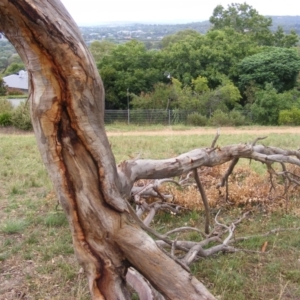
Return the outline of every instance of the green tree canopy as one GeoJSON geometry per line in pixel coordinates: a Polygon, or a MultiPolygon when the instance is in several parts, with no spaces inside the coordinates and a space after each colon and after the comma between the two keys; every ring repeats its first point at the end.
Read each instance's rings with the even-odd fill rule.
{"type": "Polygon", "coordinates": [[[193,81],[194,90],[189,86],[184,86],[180,81],[175,78],[172,78],[172,84],[167,84],[159,83],[154,86],[154,91],[147,93],[142,93],[139,95],[133,95],[132,106],[136,109],[180,109],[198,112],[204,115],[211,115],[215,110],[220,109],[226,111],[236,107],[241,97],[239,90],[229,79],[224,76],[222,78],[222,84],[213,90],[209,90],[206,83],[208,81],[203,77],[199,77],[193,81]],[[197,88],[197,93],[195,88],[197,88]]]}
{"type": "Polygon", "coordinates": [[[203,94],[205,92],[209,91],[208,82],[207,78],[200,76],[196,77],[198,78],[192,80],[192,86],[195,92],[199,94],[203,94]]]}
{"type": "Polygon", "coordinates": [[[91,43],[89,48],[96,62],[100,62],[104,56],[109,55],[112,51],[117,45],[110,41],[104,40],[102,41],[95,41],[91,43]]]}
{"type": "Polygon", "coordinates": [[[6,91],[7,92],[5,84],[2,78],[0,76],[0,96],[6,95],[6,91]]]}
{"type": "Polygon", "coordinates": [[[299,36],[297,34],[293,29],[290,33],[291,34],[286,34],[281,26],[279,26],[273,36],[274,36],[274,46],[279,47],[284,47],[288,48],[296,46],[299,40],[299,36]]]}
{"type": "Polygon", "coordinates": [[[154,90],[148,93],[143,93],[143,92],[139,95],[132,95],[133,99],[132,98],[131,104],[134,109],[173,109],[174,107],[173,103],[177,98],[178,97],[175,89],[173,85],[161,83],[158,83],[154,85],[154,90]]]}
{"type": "Polygon", "coordinates": [[[245,57],[256,53],[261,50],[257,45],[253,43],[250,37],[240,33],[231,28],[226,28],[223,30],[216,30],[208,32],[206,35],[191,35],[181,40],[171,43],[161,51],[164,69],[169,71],[173,76],[177,78],[185,85],[190,85],[193,79],[195,79],[199,76],[206,77],[210,88],[215,88],[221,84],[223,75],[227,76],[237,84],[238,78],[238,63],[245,57]]]}
{"type": "Polygon", "coordinates": [[[222,5],[218,5],[214,10],[212,15],[209,20],[213,25],[213,30],[219,30],[228,27],[232,28],[236,31],[241,33],[250,35],[254,36],[257,41],[259,40],[261,44],[270,44],[272,34],[269,28],[272,24],[272,19],[264,16],[260,15],[256,9],[246,3],[232,3],[225,9],[222,5]]]}
{"type": "Polygon", "coordinates": [[[155,51],[148,51],[143,43],[133,40],[127,43],[119,45],[112,50],[109,55],[104,56],[98,64],[98,67],[105,87],[106,93],[105,103],[107,108],[113,109],[118,108],[127,108],[127,101],[128,93],[139,94],[143,91],[145,93],[152,90],[155,83],[164,80],[164,73],[159,69],[155,51]]]}
{"type": "Polygon", "coordinates": [[[24,70],[25,69],[25,65],[22,63],[13,63],[9,65],[6,70],[4,74],[6,75],[4,76],[6,76],[17,73],[21,70],[24,70]]]}
{"type": "Polygon", "coordinates": [[[8,62],[10,64],[16,63],[19,64],[23,64],[23,62],[21,58],[17,53],[14,53],[9,57],[8,62]]]}
{"type": "Polygon", "coordinates": [[[185,29],[187,30],[182,30],[177,32],[177,33],[165,36],[161,41],[161,43],[160,43],[162,48],[166,48],[171,45],[175,43],[186,41],[186,40],[190,40],[190,38],[195,38],[199,37],[200,33],[196,31],[191,29],[185,29]]]}
{"type": "Polygon", "coordinates": [[[297,79],[300,69],[300,57],[295,49],[280,48],[276,47],[271,47],[260,53],[244,58],[239,66],[240,68],[240,85],[242,89],[254,82],[257,85],[262,88],[268,83],[272,83],[275,89],[280,92],[292,89],[296,85],[297,79]]]}
{"type": "Polygon", "coordinates": [[[259,124],[264,125],[278,125],[280,111],[290,109],[294,107],[300,108],[300,96],[298,91],[292,90],[281,93],[278,93],[271,83],[265,85],[265,89],[261,89],[257,90],[255,94],[256,98],[255,102],[250,107],[252,113],[253,121],[259,124]]]}
{"type": "Polygon", "coordinates": [[[214,9],[213,14],[210,18],[210,22],[214,25],[211,30],[223,30],[226,28],[231,28],[237,32],[251,37],[253,43],[260,45],[282,47],[292,47],[297,45],[299,38],[295,31],[293,29],[288,35],[283,31],[282,27],[278,27],[277,32],[272,33],[271,29],[272,23],[272,19],[259,14],[258,11],[246,3],[231,3],[226,9],[221,5],[219,5],[214,9]]]}

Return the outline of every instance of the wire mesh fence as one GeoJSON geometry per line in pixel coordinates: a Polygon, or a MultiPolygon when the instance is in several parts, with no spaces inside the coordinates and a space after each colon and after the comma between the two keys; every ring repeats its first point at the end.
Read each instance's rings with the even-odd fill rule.
{"type": "Polygon", "coordinates": [[[130,124],[136,124],[140,125],[147,124],[161,124],[165,125],[182,124],[186,124],[187,116],[192,113],[192,111],[176,110],[167,110],[151,109],[146,110],[105,110],[105,123],[110,124],[116,122],[120,122],[130,124]]]}
{"type": "MultiPolygon", "coordinates": [[[[160,124],[165,125],[188,124],[188,116],[196,112],[195,111],[181,110],[169,110],[151,109],[147,109],[143,110],[139,109],[137,110],[105,110],[105,124],[110,124],[118,122],[122,123],[142,125],[160,124]]],[[[247,119],[251,118],[247,111],[240,111],[247,119]]],[[[210,112],[203,112],[203,115],[207,115],[210,112]]]]}

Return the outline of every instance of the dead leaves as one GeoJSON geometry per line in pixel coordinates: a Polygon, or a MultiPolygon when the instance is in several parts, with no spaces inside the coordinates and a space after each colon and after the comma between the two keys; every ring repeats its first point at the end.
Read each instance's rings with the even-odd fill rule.
{"type": "MultiPolygon", "coordinates": [[[[226,187],[215,188],[228,168],[228,164],[224,164],[213,168],[202,168],[198,171],[206,192],[210,207],[214,207],[218,208],[225,205],[236,206],[246,208],[250,208],[262,204],[272,205],[272,209],[275,209],[285,207],[286,201],[284,194],[285,190],[284,183],[279,180],[275,183],[276,188],[270,191],[270,183],[268,174],[261,175],[252,170],[251,167],[241,166],[236,167],[229,179],[229,202],[225,203],[226,195],[226,187]]],[[[196,186],[192,178],[191,178],[186,186],[179,188],[173,185],[165,185],[160,188],[161,192],[173,195],[173,202],[186,208],[194,210],[203,210],[203,204],[196,186]]],[[[290,196],[294,195],[297,196],[299,192],[299,188],[297,187],[290,190],[290,196]]]]}

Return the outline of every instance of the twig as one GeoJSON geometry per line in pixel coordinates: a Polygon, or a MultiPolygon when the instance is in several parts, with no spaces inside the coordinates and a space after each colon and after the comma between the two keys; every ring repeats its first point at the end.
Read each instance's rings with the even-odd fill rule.
{"type": "Polygon", "coordinates": [[[228,227],[229,233],[229,234],[225,240],[223,242],[224,245],[227,245],[232,237],[235,229],[236,227],[233,223],[228,227]]]}
{"type": "Polygon", "coordinates": [[[251,211],[249,211],[245,212],[242,216],[243,217],[241,217],[237,220],[234,222],[232,223],[235,225],[237,225],[243,221],[248,215],[251,211]]]}
{"type": "Polygon", "coordinates": [[[228,182],[228,177],[233,173],[231,172],[235,169],[234,168],[238,162],[239,160],[239,158],[234,158],[231,162],[229,167],[226,172],[222,178],[221,182],[217,185],[217,188],[222,187],[224,187],[225,183],[228,182]]]}
{"type": "Polygon", "coordinates": [[[192,227],[179,227],[181,228],[177,228],[166,233],[165,234],[166,236],[171,235],[171,234],[180,232],[185,231],[195,231],[201,234],[201,236],[206,238],[207,237],[206,234],[205,234],[200,230],[196,228],[192,227]]]}
{"type": "Polygon", "coordinates": [[[259,137],[255,139],[251,145],[254,146],[255,146],[258,141],[263,140],[267,138],[267,136],[263,137],[259,137]]]}
{"type": "Polygon", "coordinates": [[[214,148],[217,141],[220,135],[220,127],[219,129],[218,127],[217,132],[211,145],[211,148],[214,148]]]}
{"type": "Polygon", "coordinates": [[[290,231],[300,231],[300,227],[296,227],[298,228],[279,228],[273,229],[263,234],[250,236],[246,237],[243,237],[235,238],[235,241],[233,242],[238,242],[247,240],[253,238],[260,237],[264,237],[268,236],[272,234],[275,234],[279,232],[290,231]]]}
{"type": "Polygon", "coordinates": [[[173,241],[171,249],[171,256],[174,257],[176,256],[174,255],[176,248],[177,239],[176,237],[175,241],[173,241]]]}
{"type": "Polygon", "coordinates": [[[234,231],[236,227],[234,223],[233,223],[229,226],[226,225],[219,222],[218,222],[217,218],[220,212],[220,209],[215,217],[215,220],[216,224],[217,224],[222,227],[228,230],[226,231],[229,231],[229,235],[228,236],[223,242],[224,245],[227,245],[231,239],[233,235],[234,231]]]}

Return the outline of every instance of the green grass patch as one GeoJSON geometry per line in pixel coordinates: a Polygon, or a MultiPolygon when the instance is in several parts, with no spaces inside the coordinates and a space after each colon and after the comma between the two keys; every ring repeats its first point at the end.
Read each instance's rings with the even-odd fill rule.
{"type": "Polygon", "coordinates": [[[27,226],[27,222],[25,220],[13,219],[8,219],[3,223],[1,224],[0,228],[0,232],[2,233],[9,234],[13,234],[25,232],[24,231],[27,226]]]}
{"type": "Polygon", "coordinates": [[[50,213],[45,217],[45,221],[44,221],[46,226],[49,227],[59,227],[67,225],[67,219],[65,215],[66,214],[60,213],[50,213]]]}

